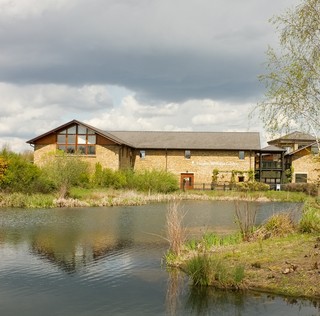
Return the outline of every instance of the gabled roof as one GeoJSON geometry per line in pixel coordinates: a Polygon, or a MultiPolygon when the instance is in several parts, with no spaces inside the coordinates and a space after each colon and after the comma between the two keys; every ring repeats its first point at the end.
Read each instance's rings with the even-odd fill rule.
{"type": "Polygon", "coordinates": [[[135,148],[146,149],[209,149],[232,150],[260,150],[260,138],[259,133],[253,132],[185,132],[139,131],[114,131],[110,133],[118,138],[123,140],[130,144],[135,148]]]}
{"type": "Polygon", "coordinates": [[[258,132],[172,132],[150,131],[118,131],[108,132],[101,130],[82,122],[75,120],[71,121],[30,140],[26,142],[32,144],[38,140],[46,136],[64,129],[71,125],[75,124],[82,125],[94,131],[98,134],[111,140],[118,144],[123,144],[133,148],[146,149],[205,149],[228,150],[260,150],[260,137],[258,132]]]}
{"type": "Polygon", "coordinates": [[[307,133],[299,132],[300,131],[296,131],[291,133],[290,133],[279,138],[269,141],[268,144],[282,143],[285,142],[311,142],[315,141],[315,137],[307,133]]]}
{"type": "Polygon", "coordinates": [[[55,133],[68,127],[68,126],[75,125],[73,124],[81,125],[90,129],[94,131],[98,134],[111,140],[118,144],[123,144],[123,141],[117,138],[109,133],[96,128],[88,124],[81,122],[77,120],[73,120],[56,128],[51,130],[32,139],[27,141],[27,143],[32,144],[33,144],[38,140],[44,137],[53,133],[55,133]]]}

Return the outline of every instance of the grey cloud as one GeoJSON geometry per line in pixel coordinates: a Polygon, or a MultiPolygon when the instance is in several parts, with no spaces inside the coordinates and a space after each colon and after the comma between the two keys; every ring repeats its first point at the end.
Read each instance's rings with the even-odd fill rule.
{"type": "Polygon", "coordinates": [[[102,84],[123,86],[136,92],[141,100],[153,99],[169,101],[181,101],[193,98],[231,99],[242,100],[254,97],[261,93],[257,80],[267,44],[264,40],[272,38],[266,20],[279,9],[293,1],[283,0],[272,4],[272,9],[269,0],[245,0],[240,2],[216,0],[185,1],[179,0],[157,0],[153,1],[141,0],[94,0],[90,1],[78,0],[70,7],[50,11],[40,10],[41,14],[22,17],[3,16],[0,25],[0,81],[22,84],[39,83],[50,83],[71,85],[102,84]]]}

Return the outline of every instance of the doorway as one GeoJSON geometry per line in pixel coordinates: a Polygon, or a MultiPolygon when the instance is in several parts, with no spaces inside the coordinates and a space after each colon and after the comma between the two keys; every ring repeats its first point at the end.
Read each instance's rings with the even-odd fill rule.
{"type": "Polygon", "coordinates": [[[190,190],[194,189],[194,174],[192,173],[181,173],[180,182],[180,188],[183,190],[190,190]]]}

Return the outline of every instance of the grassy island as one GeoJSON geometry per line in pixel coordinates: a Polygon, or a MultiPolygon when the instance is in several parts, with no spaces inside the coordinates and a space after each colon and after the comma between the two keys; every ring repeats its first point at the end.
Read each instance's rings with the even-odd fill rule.
{"type": "MultiPolygon", "coordinates": [[[[248,221],[248,215],[245,219],[238,216],[240,231],[232,235],[220,236],[213,233],[208,233],[199,240],[184,240],[184,229],[177,224],[181,216],[177,215],[167,219],[170,221],[177,220],[176,225],[168,224],[168,238],[176,238],[166,256],[166,261],[169,266],[179,267],[189,276],[194,286],[209,286],[226,289],[252,290],[297,297],[320,299],[320,206],[315,199],[309,199],[305,204],[302,217],[298,223],[294,222],[290,214],[279,214],[272,217],[259,227],[247,225],[244,231],[244,221],[248,221]],[[170,227],[174,227],[175,231],[170,231],[170,227]]],[[[172,212],[179,212],[178,208],[174,206],[172,212]]]]}

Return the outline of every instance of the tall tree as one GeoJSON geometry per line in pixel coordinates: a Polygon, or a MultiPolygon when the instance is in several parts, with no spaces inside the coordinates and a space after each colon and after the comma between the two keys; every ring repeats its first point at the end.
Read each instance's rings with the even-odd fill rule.
{"type": "Polygon", "coordinates": [[[320,112],[320,0],[304,0],[302,3],[293,9],[287,11],[282,15],[272,18],[271,21],[275,26],[280,36],[280,49],[274,49],[270,47],[267,52],[267,61],[266,65],[267,73],[260,76],[259,79],[266,84],[266,91],[264,100],[258,104],[260,115],[264,123],[266,130],[270,132],[288,132],[290,129],[298,127],[305,131],[311,131],[318,140],[320,112]]]}

